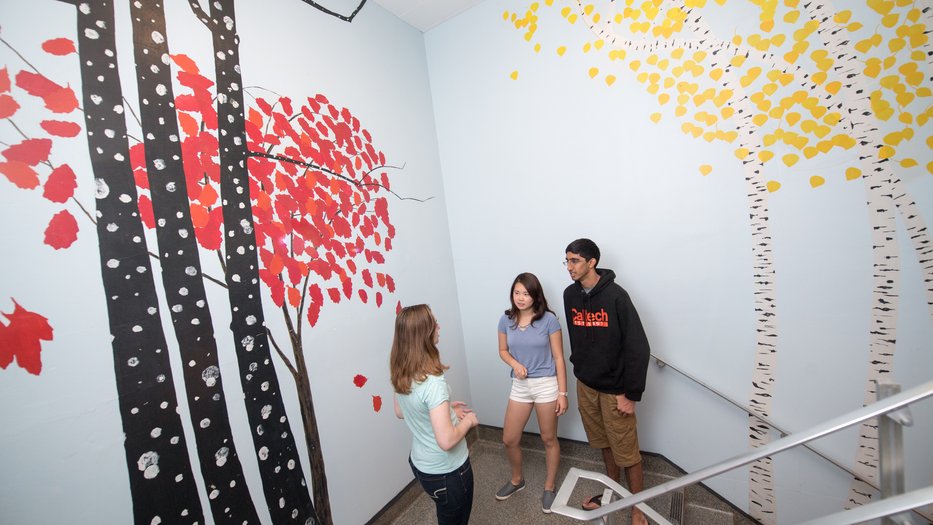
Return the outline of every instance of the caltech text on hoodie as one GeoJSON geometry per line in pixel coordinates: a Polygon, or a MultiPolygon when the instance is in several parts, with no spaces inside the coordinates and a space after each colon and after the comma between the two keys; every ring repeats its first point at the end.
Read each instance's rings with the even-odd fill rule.
{"type": "Polygon", "coordinates": [[[625,394],[630,401],[639,401],[645,388],[647,369],[650,358],[650,347],[638,314],[627,292],[615,282],[615,273],[608,269],[596,269],[601,279],[588,294],[577,281],[564,290],[564,304],[571,349],[570,361],[573,365],[573,371],[578,380],[593,389],[608,394],[625,394]]]}

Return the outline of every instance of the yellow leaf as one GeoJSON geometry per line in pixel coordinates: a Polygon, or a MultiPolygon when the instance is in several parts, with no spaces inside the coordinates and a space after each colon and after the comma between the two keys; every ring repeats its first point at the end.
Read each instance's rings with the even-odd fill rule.
{"type": "Polygon", "coordinates": [[[770,147],[771,146],[776,142],[777,138],[774,134],[766,134],[763,139],[763,143],[766,147],[770,147]]]}
{"type": "Polygon", "coordinates": [[[728,106],[721,109],[720,113],[723,119],[727,119],[731,117],[734,113],[735,110],[731,107],[728,106]]]}
{"type": "Polygon", "coordinates": [[[900,132],[893,132],[884,136],[883,140],[887,144],[892,146],[896,146],[904,139],[904,135],[900,132]]]}
{"type": "Polygon", "coordinates": [[[590,78],[594,78],[598,75],[599,71],[600,70],[596,67],[591,67],[588,72],[588,74],[590,78]]]}
{"type": "Polygon", "coordinates": [[[784,15],[784,21],[790,24],[795,23],[799,17],[801,11],[793,10],[784,15]]]}
{"type": "Polygon", "coordinates": [[[912,158],[904,158],[900,163],[901,167],[905,168],[909,168],[917,166],[918,164],[916,160],[912,158]]]}
{"type": "Polygon", "coordinates": [[[833,137],[832,141],[835,145],[847,150],[853,147],[856,143],[855,139],[847,135],[838,134],[833,137]]]}
{"type": "Polygon", "coordinates": [[[567,46],[559,46],[556,51],[558,55],[559,56],[563,56],[565,53],[567,48],[565,47],[567,46]]]}
{"type": "Polygon", "coordinates": [[[613,85],[617,78],[613,75],[607,75],[605,79],[606,84],[609,86],[613,85]]]}
{"type": "Polygon", "coordinates": [[[768,150],[763,150],[758,153],[758,155],[759,161],[763,164],[768,162],[770,159],[774,157],[774,153],[768,150]]]}
{"type": "Polygon", "coordinates": [[[926,166],[928,173],[929,173],[933,174],[933,160],[926,165],[926,166]]]}
{"type": "Polygon", "coordinates": [[[670,100],[670,95],[666,93],[663,93],[658,96],[658,100],[659,104],[664,105],[670,100]]]}
{"type": "Polygon", "coordinates": [[[764,125],[767,121],[768,119],[768,115],[761,113],[762,114],[757,114],[753,117],[752,121],[755,125],[760,127],[764,125]]]}
{"type": "Polygon", "coordinates": [[[662,115],[658,112],[650,114],[650,118],[653,122],[658,123],[661,119],[662,115]]]}
{"type": "Polygon", "coordinates": [[[803,149],[803,153],[805,157],[805,158],[810,159],[814,157],[819,153],[819,149],[816,147],[808,146],[803,149]]]}
{"type": "Polygon", "coordinates": [[[517,80],[518,76],[519,75],[517,69],[510,74],[510,78],[513,80],[517,80]]]}
{"type": "Polygon", "coordinates": [[[899,14],[894,13],[886,15],[882,19],[882,24],[886,27],[891,28],[895,26],[899,20],[899,14]]]}
{"type": "Polygon", "coordinates": [[[704,176],[708,175],[712,170],[712,166],[707,164],[704,164],[699,167],[700,173],[704,176]]]}
{"type": "Polygon", "coordinates": [[[782,160],[787,167],[792,167],[799,159],[799,155],[792,153],[790,153],[783,156],[782,160]]]}
{"type": "Polygon", "coordinates": [[[849,20],[853,12],[846,10],[838,13],[833,17],[833,21],[839,24],[846,24],[849,20]]]}
{"type": "Polygon", "coordinates": [[[743,148],[737,148],[734,152],[735,156],[740,160],[744,160],[748,155],[750,151],[746,148],[742,147],[743,148]]]}
{"type": "Polygon", "coordinates": [[[834,82],[831,82],[825,86],[826,91],[833,95],[837,94],[841,87],[841,82],[837,81],[832,81],[834,82]]]}
{"type": "Polygon", "coordinates": [[[823,177],[816,175],[812,176],[811,176],[809,181],[812,188],[816,188],[824,184],[825,183],[825,179],[823,177]]]}
{"type": "Polygon", "coordinates": [[[770,96],[774,94],[776,92],[777,88],[778,87],[776,83],[768,83],[762,87],[762,91],[768,95],[770,96]]]}
{"type": "Polygon", "coordinates": [[[853,180],[859,178],[862,174],[860,169],[855,167],[850,167],[846,169],[845,174],[846,180],[853,180]]]}
{"type": "Polygon", "coordinates": [[[534,47],[534,50],[537,54],[538,51],[539,53],[541,49],[541,45],[540,43],[536,43],[534,47]]]}
{"type": "Polygon", "coordinates": [[[800,119],[801,117],[800,113],[794,112],[789,112],[785,117],[786,122],[790,125],[792,126],[796,124],[800,119]]]}
{"type": "Polygon", "coordinates": [[[679,117],[685,115],[687,110],[685,106],[680,105],[675,108],[675,115],[679,117]]]}
{"type": "Polygon", "coordinates": [[[635,60],[631,62],[629,66],[632,71],[637,71],[640,67],[641,63],[637,60],[635,60]]]}
{"type": "Polygon", "coordinates": [[[781,185],[779,182],[771,180],[773,181],[767,181],[767,190],[772,193],[777,191],[780,189],[781,185]]]}
{"type": "Polygon", "coordinates": [[[895,150],[893,147],[885,145],[885,146],[880,147],[878,151],[878,155],[879,159],[886,159],[891,157],[895,154],[895,150]]]}

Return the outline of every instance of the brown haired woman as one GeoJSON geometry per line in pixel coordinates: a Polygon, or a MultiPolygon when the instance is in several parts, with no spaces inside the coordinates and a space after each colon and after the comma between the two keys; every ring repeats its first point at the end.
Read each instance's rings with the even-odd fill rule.
{"type": "Polygon", "coordinates": [[[390,374],[395,393],[394,404],[397,417],[404,419],[413,435],[409,463],[416,478],[435,503],[438,525],[468,524],[473,500],[473,474],[464,437],[470,429],[478,424],[476,414],[463,402],[450,402],[450,390],[443,373],[448,367],[441,363],[437,343],[439,339],[439,326],[428,306],[423,304],[403,308],[397,316],[390,358],[390,374]]]}

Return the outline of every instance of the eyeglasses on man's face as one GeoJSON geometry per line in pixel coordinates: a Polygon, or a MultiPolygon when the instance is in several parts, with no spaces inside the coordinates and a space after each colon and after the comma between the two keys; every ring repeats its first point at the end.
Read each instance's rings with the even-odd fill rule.
{"type": "Polygon", "coordinates": [[[569,259],[564,259],[562,264],[565,266],[575,266],[581,263],[585,262],[585,260],[580,258],[567,258],[569,259]]]}

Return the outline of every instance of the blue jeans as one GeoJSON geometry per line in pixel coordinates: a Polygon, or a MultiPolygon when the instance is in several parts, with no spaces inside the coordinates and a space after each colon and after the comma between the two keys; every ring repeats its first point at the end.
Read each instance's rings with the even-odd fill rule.
{"type": "Polygon", "coordinates": [[[409,457],[409,463],[416,478],[420,483],[425,491],[432,499],[436,506],[438,525],[466,525],[469,521],[472,507],[474,483],[473,473],[469,458],[458,468],[451,472],[444,474],[426,474],[421,472],[414,466],[409,457]]]}

